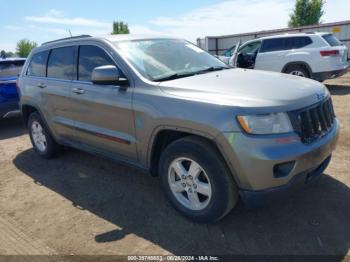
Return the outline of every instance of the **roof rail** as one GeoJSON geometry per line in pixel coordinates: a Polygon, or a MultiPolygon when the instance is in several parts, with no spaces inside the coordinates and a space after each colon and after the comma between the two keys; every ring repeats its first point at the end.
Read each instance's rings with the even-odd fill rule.
{"type": "Polygon", "coordinates": [[[59,39],[55,40],[42,43],[42,45],[44,45],[48,44],[62,41],[67,40],[79,39],[80,38],[93,37],[90,35],[78,35],[76,36],[75,36],[64,38],[59,39]]]}

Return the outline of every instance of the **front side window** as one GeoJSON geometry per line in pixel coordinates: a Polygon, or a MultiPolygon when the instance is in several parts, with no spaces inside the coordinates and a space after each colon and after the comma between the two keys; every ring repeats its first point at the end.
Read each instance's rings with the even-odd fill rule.
{"type": "Polygon", "coordinates": [[[47,77],[51,78],[67,80],[72,80],[74,75],[74,64],[75,48],[72,46],[68,47],[64,47],[53,49],[51,51],[49,58],[47,72],[47,77]]]}
{"type": "Polygon", "coordinates": [[[118,41],[114,43],[120,55],[131,64],[144,77],[152,81],[161,81],[167,78],[178,78],[206,72],[228,68],[225,64],[213,56],[194,45],[184,40],[172,39],[150,39],[147,40],[118,41]]]}
{"type": "Polygon", "coordinates": [[[15,60],[11,61],[1,61],[0,64],[0,77],[16,77],[21,71],[24,64],[25,60],[15,60]]]}
{"type": "Polygon", "coordinates": [[[40,52],[39,52],[33,55],[27,70],[27,75],[31,76],[44,77],[46,76],[46,65],[49,52],[48,50],[40,52]]]}
{"type": "Polygon", "coordinates": [[[96,46],[84,45],[83,45],[79,47],[79,51],[78,74],[78,80],[83,81],[91,81],[91,77],[93,69],[100,66],[109,65],[114,65],[114,63],[111,58],[107,55],[105,51],[100,48],[96,46]]]}
{"type": "Polygon", "coordinates": [[[259,40],[258,42],[254,42],[246,44],[247,45],[242,46],[238,52],[245,55],[246,54],[252,54],[256,53],[259,49],[261,45],[261,43],[259,40]]]}

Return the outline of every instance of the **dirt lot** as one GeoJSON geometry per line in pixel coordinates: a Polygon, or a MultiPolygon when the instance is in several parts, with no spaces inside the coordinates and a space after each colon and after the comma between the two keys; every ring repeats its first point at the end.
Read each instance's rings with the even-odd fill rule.
{"type": "Polygon", "coordinates": [[[327,82],[333,97],[336,112],[342,123],[341,137],[332,162],[322,178],[292,197],[285,200],[283,204],[271,206],[256,210],[248,210],[241,204],[222,221],[213,225],[202,225],[193,223],[183,218],[167,203],[160,190],[158,179],[146,176],[134,169],[74,150],[68,150],[59,158],[49,161],[43,160],[34,153],[25,130],[20,121],[15,120],[2,122],[0,128],[0,254],[179,254],[333,254],[344,256],[349,253],[350,241],[350,73],[340,79],[327,82]]]}

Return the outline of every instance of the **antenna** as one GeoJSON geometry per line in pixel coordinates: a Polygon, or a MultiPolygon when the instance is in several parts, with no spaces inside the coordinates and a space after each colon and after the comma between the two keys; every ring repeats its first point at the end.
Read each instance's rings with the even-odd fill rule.
{"type": "Polygon", "coordinates": [[[71,38],[73,36],[70,29],[68,29],[68,31],[70,35],[71,38]]]}

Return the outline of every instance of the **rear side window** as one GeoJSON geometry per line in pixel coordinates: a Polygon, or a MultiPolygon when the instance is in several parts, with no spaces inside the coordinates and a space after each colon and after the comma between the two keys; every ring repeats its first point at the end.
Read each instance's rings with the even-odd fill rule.
{"type": "Polygon", "coordinates": [[[1,61],[0,64],[0,77],[14,77],[18,75],[21,71],[25,61],[23,60],[15,60],[13,61],[1,61]]]}
{"type": "Polygon", "coordinates": [[[268,39],[264,40],[261,48],[260,52],[268,52],[279,51],[284,50],[284,39],[282,38],[278,38],[274,39],[268,39]]]}
{"type": "Polygon", "coordinates": [[[27,70],[27,75],[32,76],[45,77],[46,75],[46,65],[49,52],[48,50],[46,51],[39,52],[33,55],[32,60],[31,60],[27,70]]]}
{"type": "Polygon", "coordinates": [[[96,46],[86,45],[82,45],[79,49],[78,75],[78,80],[85,81],[91,81],[91,77],[93,69],[100,66],[109,65],[114,65],[114,63],[111,58],[107,55],[105,51],[100,48],[96,46]]]}
{"type": "Polygon", "coordinates": [[[305,47],[311,44],[312,42],[311,38],[306,36],[305,37],[301,36],[299,37],[288,37],[284,38],[268,39],[264,40],[263,43],[262,47],[260,52],[266,52],[281,51],[286,50],[297,49],[305,47]]]}
{"type": "Polygon", "coordinates": [[[286,38],[285,41],[286,50],[291,49],[296,49],[306,47],[306,46],[311,44],[312,42],[311,38],[309,37],[292,37],[290,38],[286,38]]]}
{"type": "Polygon", "coordinates": [[[329,35],[324,35],[322,36],[327,42],[330,46],[340,46],[343,44],[332,34],[327,34],[329,35]]]}
{"type": "Polygon", "coordinates": [[[74,68],[75,48],[72,46],[68,47],[64,47],[53,49],[51,51],[49,58],[47,72],[47,77],[51,78],[67,80],[72,80],[74,75],[74,68]]]}

